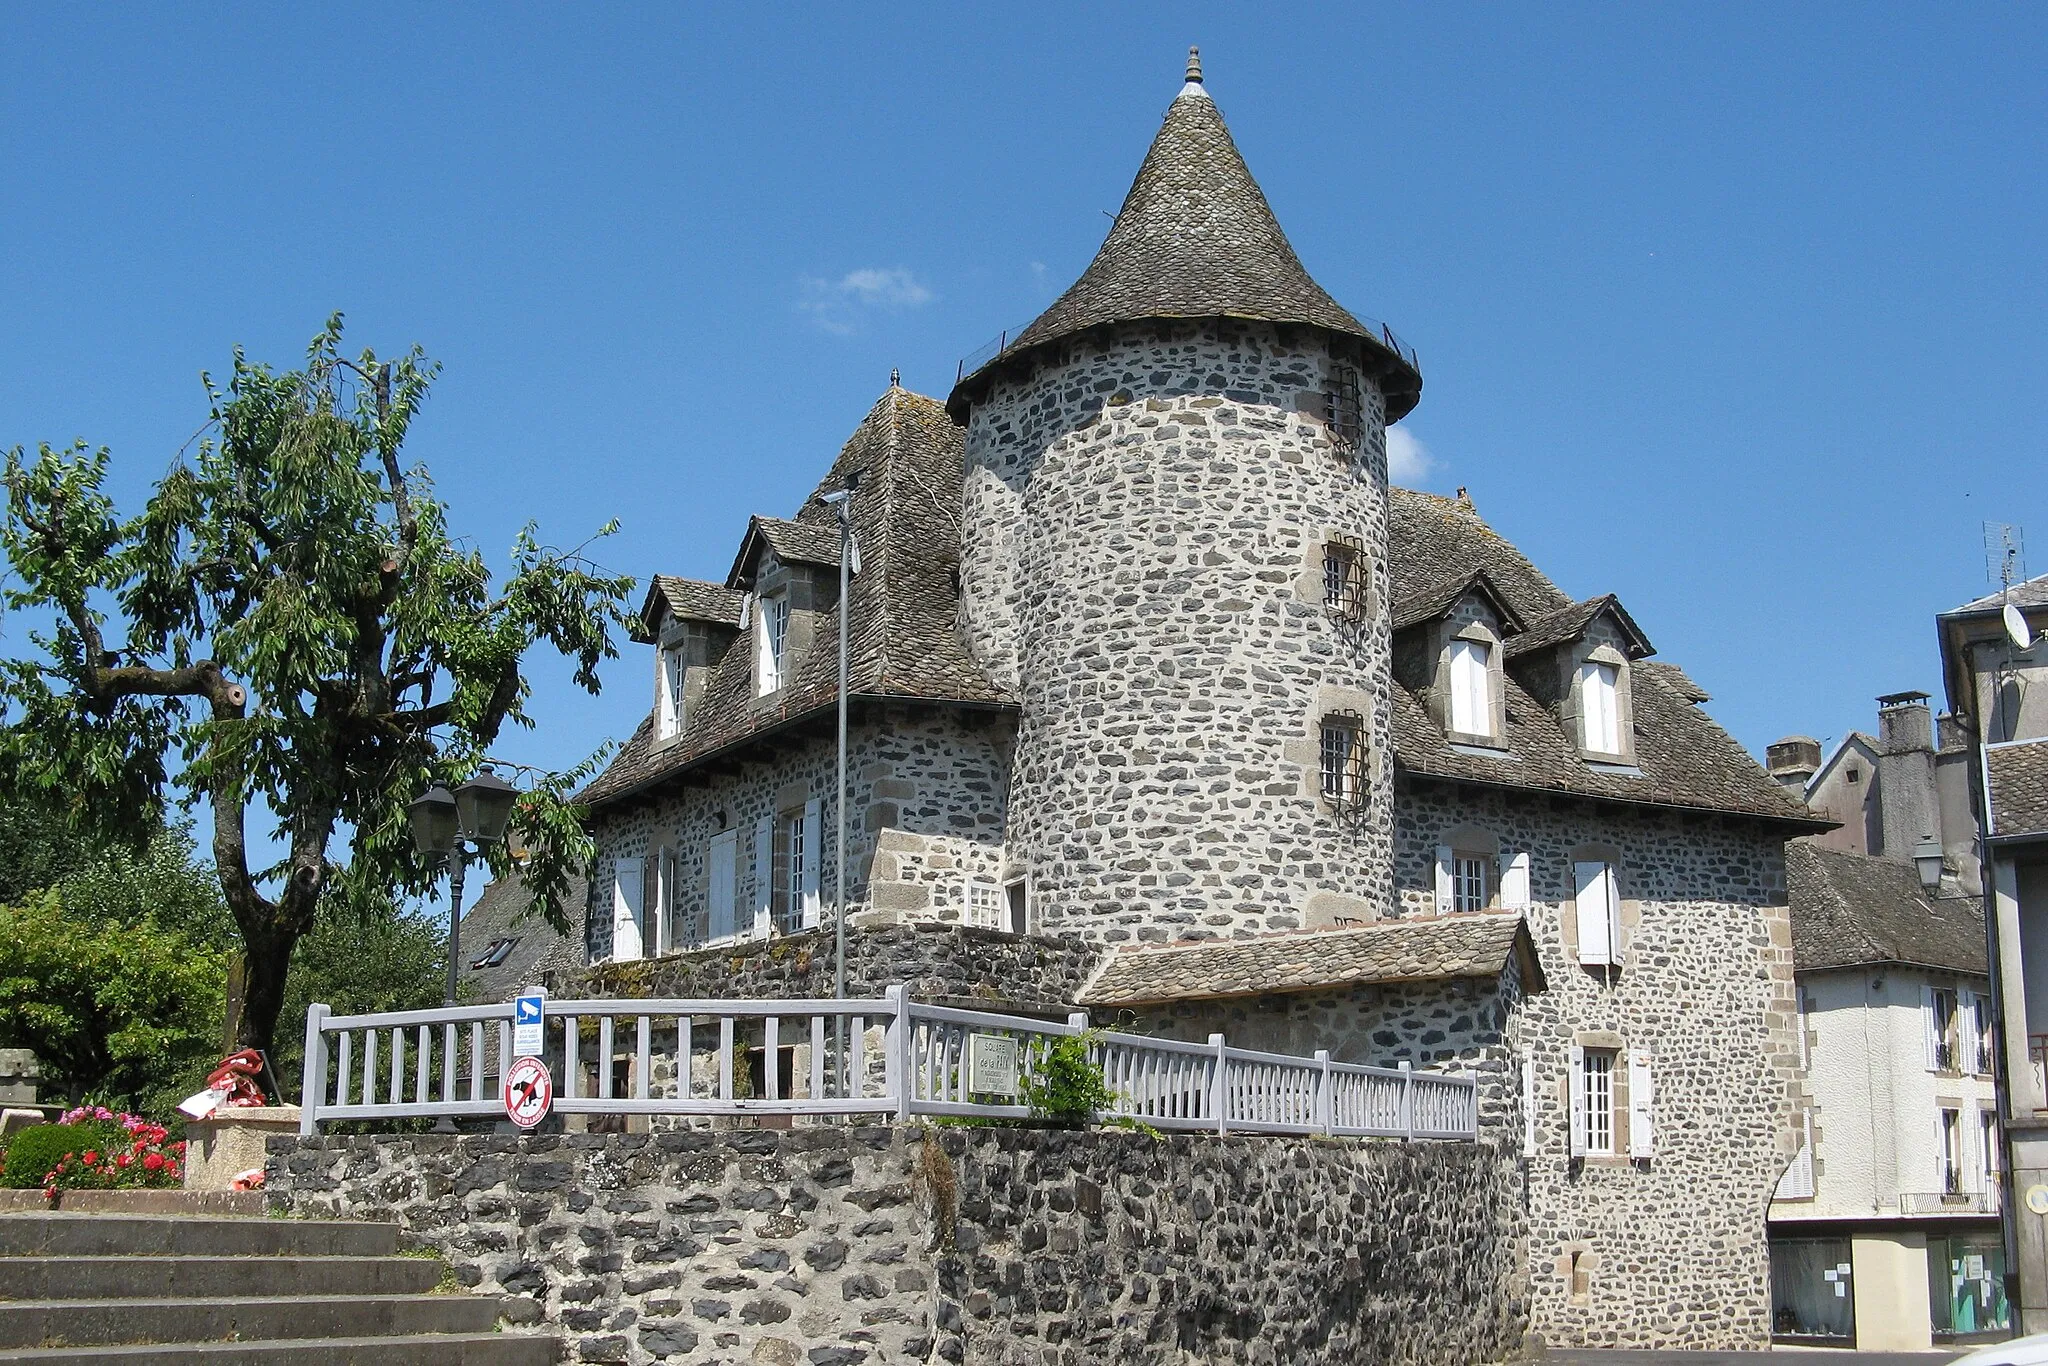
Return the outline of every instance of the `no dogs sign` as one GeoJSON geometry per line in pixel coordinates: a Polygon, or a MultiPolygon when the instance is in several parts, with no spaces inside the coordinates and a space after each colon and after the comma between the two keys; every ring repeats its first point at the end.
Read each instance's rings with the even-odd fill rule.
{"type": "Polygon", "coordinates": [[[553,1088],[551,1073],[540,1059],[531,1056],[518,1058],[510,1067],[504,1080],[503,1099],[507,1115],[512,1123],[524,1129],[532,1129],[545,1119],[552,1104],[553,1088]]]}

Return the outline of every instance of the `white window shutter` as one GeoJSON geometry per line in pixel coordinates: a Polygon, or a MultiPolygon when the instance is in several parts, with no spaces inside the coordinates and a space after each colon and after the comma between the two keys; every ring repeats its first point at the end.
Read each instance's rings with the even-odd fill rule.
{"type": "Polygon", "coordinates": [[[802,880],[802,923],[807,928],[818,926],[822,921],[821,898],[822,800],[807,800],[804,810],[804,830],[802,880]]]}
{"type": "Polygon", "coordinates": [[[1576,893],[1575,899],[1578,942],[1578,961],[1585,965],[1609,965],[1616,961],[1613,949],[1616,932],[1613,922],[1612,873],[1609,865],[1603,862],[1579,862],[1574,865],[1576,893]]]}
{"type": "Polygon", "coordinates": [[[1628,1075],[1630,1090],[1629,1115],[1629,1154],[1632,1160],[1650,1159],[1653,1154],[1652,1132],[1653,1126],[1654,1086],[1648,1054],[1641,1050],[1630,1050],[1628,1058],[1628,1075]]]}
{"type": "Polygon", "coordinates": [[[1528,851],[1516,851],[1504,855],[1501,889],[1501,904],[1504,909],[1527,909],[1531,899],[1531,857],[1528,851]]]}
{"type": "Polygon", "coordinates": [[[724,832],[711,841],[707,862],[708,866],[707,908],[708,912],[707,936],[714,941],[730,938],[737,932],[736,920],[738,869],[738,831],[724,832]]]}
{"type": "Polygon", "coordinates": [[[1976,1023],[1973,992],[1959,989],[1957,995],[1957,1070],[1966,1075],[1973,1072],[1976,1046],[1976,1023]]]}
{"type": "Polygon", "coordinates": [[[1538,1146],[1536,1110],[1538,1092],[1533,1048],[1523,1048],[1522,1054],[1523,1154],[1524,1158],[1535,1158],[1538,1153],[1538,1146]]]}
{"type": "Polygon", "coordinates": [[[1922,985],[1921,990],[1925,1061],[1925,1068],[1930,1071],[1938,1071],[1940,1064],[1939,1053],[1940,1033],[1935,992],[1931,986],[1922,985]]]}
{"type": "Polygon", "coordinates": [[[1584,1048],[1574,1043],[1568,1050],[1568,1083],[1570,1138],[1570,1156],[1583,1158],[1587,1151],[1587,1114],[1584,1069],[1584,1048]]]}
{"type": "Polygon", "coordinates": [[[620,962],[637,960],[643,956],[642,928],[644,924],[644,885],[641,858],[620,858],[615,861],[612,960],[620,962]]]}
{"type": "Polygon", "coordinates": [[[1811,1111],[1804,1111],[1801,1116],[1801,1142],[1799,1150],[1781,1177],[1772,1197],[1777,1200],[1805,1200],[1815,1198],[1811,1111]]]}
{"type": "Polygon", "coordinates": [[[1438,845],[1435,852],[1434,893],[1436,914],[1448,914],[1453,907],[1454,852],[1450,846],[1438,845]]]}
{"type": "Polygon", "coordinates": [[[1623,921],[1619,891],[1619,881],[1618,870],[1612,865],[1608,865],[1605,877],[1605,885],[1609,962],[1619,967],[1624,961],[1623,944],[1623,921]]]}
{"type": "Polygon", "coordinates": [[[764,938],[769,935],[772,922],[772,902],[774,887],[774,822],[772,817],[763,817],[756,824],[754,835],[754,922],[752,932],[754,936],[764,938]]]}

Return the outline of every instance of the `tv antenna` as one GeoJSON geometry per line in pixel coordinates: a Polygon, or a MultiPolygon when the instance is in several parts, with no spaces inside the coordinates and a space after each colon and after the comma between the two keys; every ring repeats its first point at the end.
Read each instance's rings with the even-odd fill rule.
{"type": "Polygon", "coordinates": [[[1988,579],[2004,590],[2010,588],[2014,582],[2025,579],[2024,538],[2023,528],[2016,524],[1985,521],[1982,525],[1988,579]]]}

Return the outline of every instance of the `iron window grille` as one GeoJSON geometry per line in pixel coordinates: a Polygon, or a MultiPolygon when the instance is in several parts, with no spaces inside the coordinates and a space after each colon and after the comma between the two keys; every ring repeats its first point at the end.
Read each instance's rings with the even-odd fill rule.
{"type": "Polygon", "coordinates": [[[1325,543],[1323,553],[1323,582],[1325,607],[1346,620],[1360,620],[1366,615],[1368,564],[1365,548],[1360,541],[1336,535],[1325,543]]]}
{"type": "Polygon", "coordinates": [[[1366,809],[1367,797],[1364,727],[1363,717],[1356,712],[1340,712],[1325,716],[1321,722],[1320,768],[1322,798],[1340,815],[1358,815],[1366,809]]]}
{"type": "Polygon", "coordinates": [[[1344,449],[1355,450],[1362,436],[1362,394],[1358,371],[1354,366],[1336,364],[1331,367],[1328,378],[1329,386],[1324,395],[1330,431],[1334,440],[1344,449]]]}

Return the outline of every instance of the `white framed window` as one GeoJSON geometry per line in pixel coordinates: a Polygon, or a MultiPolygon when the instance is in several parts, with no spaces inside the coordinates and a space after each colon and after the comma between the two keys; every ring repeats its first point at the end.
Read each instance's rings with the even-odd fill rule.
{"type": "Polygon", "coordinates": [[[1614,1076],[1617,1054],[1615,1049],[1586,1047],[1577,1049],[1575,1118],[1580,1120],[1583,1142],[1574,1148],[1583,1155],[1612,1156],[1615,1152],[1614,1101],[1614,1076]]]}
{"type": "Polygon", "coordinates": [[[739,934],[738,913],[738,830],[728,830],[710,840],[707,856],[708,880],[706,938],[713,943],[729,940],[739,934]]]}
{"type": "Polygon", "coordinates": [[[1363,811],[1366,803],[1366,750],[1362,716],[1346,712],[1324,716],[1320,730],[1320,788],[1323,799],[1340,813],[1353,814],[1363,811]]]}
{"type": "Polygon", "coordinates": [[[683,728],[686,667],[684,647],[679,644],[660,649],[658,663],[657,736],[662,739],[674,738],[683,728]]]}
{"type": "Polygon", "coordinates": [[[993,882],[987,882],[970,876],[965,882],[963,894],[963,919],[968,924],[995,929],[1003,928],[1005,913],[1005,901],[1004,888],[993,882]]]}
{"type": "Polygon", "coordinates": [[[789,609],[787,595],[779,593],[760,598],[756,661],[757,695],[764,696],[781,688],[785,682],[788,617],[789,609]]]}
{"type": "Polygon", "coordinates": [[[1581,665],[1579,672],[1581,739],[1584,750],[1591,754],[1618,755],[1623,753],[1619,711],[1619,671],[1614,664],[1590,661],[1581,665]]]}
{"type": "Polygon", "coordinates": [[[1451,908],[1452,912],[1472,912],[1486,909],[1490,895],[1489,887],[1492,859],[1485,855],[1455,852],[1452,861],[1452,887],[1451,908]]]}
{"type": "Polygon", "coordinates": [[[1607,861],[1578,861],[1574,864],[1578,959],[1582,965],[1619,966],[1622,960],[1620,901],[1615,867],[1607,861]]]}
{"type": "Polygon", "coordinates": [[[820,880],[821,802],[813,799],[802,808],[785,811],[776,823],[774,859],[774,924],[778,932],[791,933],[818,925],[821,919],[820,880]]]}
{"type": "Polygon", "coordinates": [[[1965,992],[1963,996],[1963,1028],[1965,1043],[1964,1055],[1970,1071],[1975,1075],[1988,1076],[1994,1074],[1994,1030],[1992,1022],[1992,1000],[1988,994],[1965,992]]]}
{"type": "Polygon", "coordinates": [[[1957,993],[1953,988],[1922,987],[1923,1017],[1926,1039],[1926,1066],[1931,1072],[1958,1072],[1961,1059],[1959,1031],[1960,1023],[1957,993]]]}
{"type": "Polygon", "coordinates": [[[1980,1172],[1983,1193],[1990,1195],[1999,1190],[1999,1177],[2002,1169],[2000,1132],[1995,1108],[1985,1107],[1978,1110],[1980,1172]]]}
{"type": "Polygon", "coordinates": [[[1491,679],[1492,647],[1487,642],[1464,639],[1452,641],[1450,663],[1450,730],[1460,734],[1492,737],[1494,732],[1491,699],[1491,679]]]}
{"type": "Polygon", "coordinates": [[[1961,1110],[1950,1107],[1941,1107],[1938,1112],[1937,1152],[1939,1191],[1945,1195],[1958,1195],[1964,1193],[1963,1179],[1964,1165],[1963,1149],[1964,1135],[1961,1110]]]}

